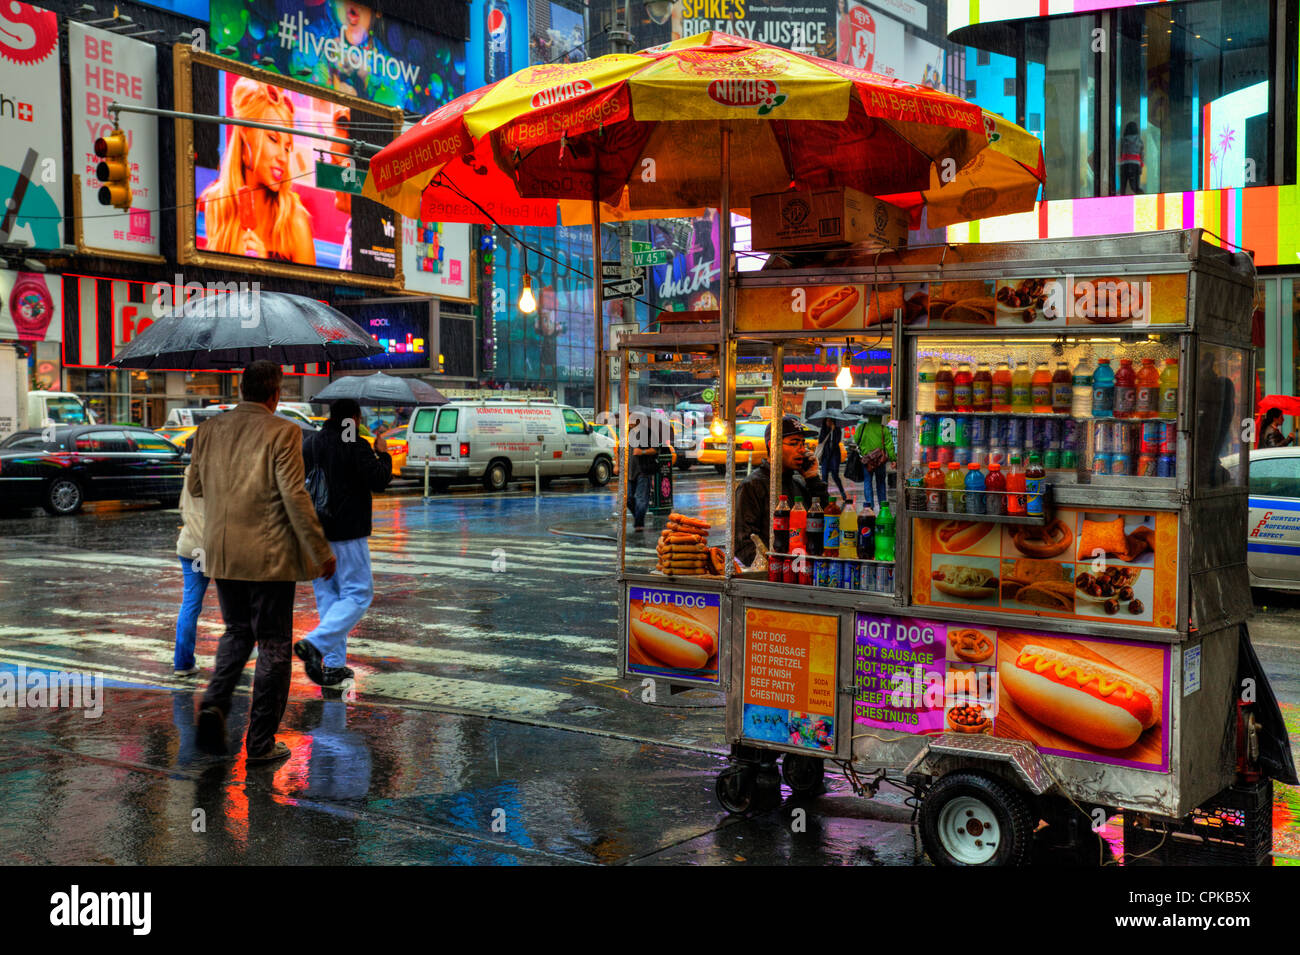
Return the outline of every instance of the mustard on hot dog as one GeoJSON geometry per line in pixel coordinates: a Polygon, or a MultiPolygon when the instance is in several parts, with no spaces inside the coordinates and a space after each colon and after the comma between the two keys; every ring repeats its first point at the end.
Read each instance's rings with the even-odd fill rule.
{"type": "Polygon", "coordinates": [[[850,286],[841,286],[831,291],[808,308],[808,320],[815,328],[826,328],[832,326],[848,315],[857,305],[861,297],[857,288],[850,286]]]}
{"type": "Polygon", "coordinates": [[[645,655],[656,659],[666,666],[687,669],[698,669],[705,666],[717,651],[717,634],[715,630],[695,618],[669,609],[653,606],[643,606],[630,622],[632,637],[645,655]]]}

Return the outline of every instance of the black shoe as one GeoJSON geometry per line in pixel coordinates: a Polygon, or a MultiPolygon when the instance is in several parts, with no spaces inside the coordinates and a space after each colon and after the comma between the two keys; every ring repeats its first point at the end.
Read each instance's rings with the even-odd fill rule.
{"type": "Polygon", "coordinates": [[[206,706],[199,711],[196,738],[196,744],[198,748],[211,753],[227,754],[228,750],[225,715],[216,706],[206,706]]]}
{"type": "Polygon", "coordinates": [[[346,667],[326,667],[323,672],[323,680],[320,682],[322,687],[329,688],[337,687],[346,681],[353,679],[355,675],[353,669],[346,667]]]}
{"type": "Polygon", "coordinates": [[[304,669],[308,678],[319,685],[324,684],[322,653],[306,639],[301,639],[294,646],[294,653],[304,662],[304,669]]]}

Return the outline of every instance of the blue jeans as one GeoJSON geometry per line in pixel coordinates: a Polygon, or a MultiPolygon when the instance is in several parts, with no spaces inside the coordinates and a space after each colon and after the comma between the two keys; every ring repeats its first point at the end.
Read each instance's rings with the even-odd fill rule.
{"type": "Polygon", "coordinates": [[[336,572],[329,580],[317,578],[313,582],[319,622],[303,639],[310,641],[321,653],[323,667],[336,668],[346,666],[347,635],[363,616],[373,600],[373,585],[368,538],[328,542],[337,562],[336,572]]]}
{"type": "Polygon", "coordinates": [[[867,505],[874,508],[886,502],[887,469],[884,465],[872,472],[866,472],[863,485],[863,496],[867,505]],[[875,491],[875,499],[873,499],[873,484],[875,491]]]}
{"type": "Polygon", "coordinates": [[[638,472],[635,476],[629,497],[629,504],[633,513],[634,527],[644,527],[649,505],[652,483],[657,478],[655,473],[638,472]]]}
{"type": "Polygon", "coordinates": [[[184,586],[182,603],[177,619],[175,635],[174,670],[186,670],[195,666],[195,650],[197,630],[197,622],[202,610],[203,601],[210,579],[194,569],[194,560],[186,557],[178,557],[184,576],[184,586]]]}

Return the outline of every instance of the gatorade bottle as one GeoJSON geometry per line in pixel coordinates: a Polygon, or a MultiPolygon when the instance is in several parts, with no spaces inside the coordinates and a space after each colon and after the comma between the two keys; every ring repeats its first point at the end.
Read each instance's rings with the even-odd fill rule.
{"type": "Polygon", "coordinates": [[[1136,417],[1141,418],[1157,418],[1158,412],[1160,389],[1160,371],[1152,358],[1143,358],[1141,366],[1137,374],[1136,417]]]}
{"type": "Polygon", "coordinates": [[[1178,359],[1170,358],[1165,360],[1165,365],[1160,374],[1159,381],[1159,394],[1157,410],[1158,415],[1161,419],[1172,420],[1176,419],[1178,408],[1178,380],[1179,376],[1178,359]]]}
{"type": "MultiPolygon", "coordinates": [[[[1027,362],[1019,362],[1012,375],[1011,400],[1011,411],[1024,414],[1030,413],[1032,409],[1032,384],[1033,376],[1027,362]]],[[[1048,375],[1048,382],[1050,388],[1050,375],[1048,375]]],[[[1050,392],[1048,398],[1050,404],[1050,392]]]]}
{"type": "Polygon", "coordinates": [[[1071,413],[1073,398],[1073,379],[1066,363],[1062,361],[1057,363],[1055,372],[1052,377],[1051,392],[1051,407],[1054,414],[1066,415],[1071,413]]]}
{"type": "Polygon", "coordinates": [[[935,386],[937,371],[935,364],[930,358],[926,358],[918,369],[917,408],[918,413],[935,413],[935,386]]]}
{"type": "Polygon", "coordinates": [[[887,503],[882,503],[880,511],[875,520],[874,537],[874,559],[880,561],[895,561],[895,547],[896,525],[895,519],[888,507],[887,503]]]}
{"type": "Polygon", "coordinates": [[[1011,403],[1012,393],[1012,374],[1008,362],[1000,362],[997,367],[992,377],[991,389],[992,411],[996,413],[1009,413],[1012,409],[1011,403]]]}
{"type": "Polygon", "coordinates": [[[965,512],[965,506],[964,479],[961,466],[955,461],[949,463],[945,483],[947,494],[948,509],[953,512],[965,512]]]}
{"type": "Polygon", "coordinates": [[[945,478],[938,461],[931,461],[924,479],[924,485],[926,489],[926,510],[933,512],[942,512],[946,510],[946,487],[945,478]]]}
{"type": "Polygon", "coordinates": [[[1113,416],[1117,418],[1133,418],[1136,413],[1136,374],[1133,368],[1131,359],[1123,358],[1120,363],[1121,367],[1115,374],[1115,382],[1113,416]]]}
{"type": "Polygon", "coordinates": [[[789,553],[794,554],[807,552],[807,513],[800,497],[796,497],[794,505],[790,512],[789,519],[789,553]]]}
{"type": "Polygon", "coordinates": [[[1012,515],[1022,515],[1026,513],[1026,502],[1023,495],[1026,489],[1026,476],[1021,464],[1022,460],[1019,453],[1013,453],[1010,457],[1010,470],[1006,476],[1007,504],[1007,514],[1012,515]]]}
{"type": "Polygon", "coordinates": [[[1036,414],[1052,414],[1053,375],[1046,362],[1039,362],[1031,378],[1031,404],[1032,412],[1036,414]]]}
{"type": "Polygon", "coordinates": [[[985,497],[984,493],[986,482],[978,463],[973,462],[968,465],[964,481],[966,492],[966,514],[984,514],[986,510],[985,497]]]}
{"type": "Polygon", "coordinates": [[[823,553],[828,556],[838,556],[841,542],[841,507],[837,504],[836,497],[831,495],[824,516],[823,553]]]}
{"type": "Polygon", "coordinates": [[[985,481],[985,508],[987,513],[991,515],[1002,515],[1006,513],[1006,498],[1004,493],[1007,489],[1006,477],[1002,472],[1001,464],[993,463],[989,465],[989,472],[985,481]]]}
{"type": "Polygon", "coordinates": [[[1092,377],[1092,397],[1091,412],[1093,418],[1108,418],[1114,415],[1114,405],[1115,377],[1108,358],[1104,358],[1099,361],[1098,366],[1092,377]]]}
{"type": "Polygon", "coordinates": [[[867,507],[864,499],[859,512],[858,520],[857,557],[861,560],[874,560],[874,534],[875,516],[867,507]]]}
{"type": "Polygon", "coordinates": [[[951,412],[953,408],[953,398],[954,381],[951,367],[946,364],[942,364],[935,378],[935,393],[934,408],[936,412],[951,412]]]}
{"type": "Polygon", "coordinates": [[[992,377],[988,363],[979,363],[973,378],[972,388],[973,402],[973,410],[978,413],[992,411],[992,377]]]}
{"type": "Polygon", "coordinates": [[[858,516],[851,499],[846,499],[844,507],[840,517],[840,534],[839,557],[852,559],[857,557],[858,516]]]}
{"type": "Polygon", "coordinates": [[[823,555],[824,535],[824,513],[821,507],[820,500],[814,497],[807,513],[806,528],[806,543],[807,553],[811,556],[819,556],[823,555]]]}
{"type": "Polygon", "coordinates": [[[1043,498],[1042,489],[1046,473],[1038,452],[1029,454],[1029,464],[1025,472],[1024,478],[1027,494],[1026,513],[1032,515],[1041,515],[1043,511],[1043,498]]]}
{"type": "Polygon", "coordinates": [[[787,495],[780,495],[777,508],[773,518],[772,551],[778,553],[789,553],[790,537],[790,510],[787,495]]]}
{"type": "Polygon", "coordinates": [[[1090,416],[1092,405],[1092,371],[1085,360],[1080,360],[1073,371],[1072,380],[1072,398],[1070,413],[1074,418],[1086,418],[1090,416]]]}
{"type": "Polygon", "coordinates": [[[909,510],[916,511],[921,511],[926,509],[924,484],[925,472],[920,463],[916,463],[908,474],[906,481],[906,505],[909,510]]]}
{"type": "Polygon", "coordinates": [[[953,379],[953,410],[959,412],[973,412],[973,377],[969,363],[959,363],[957,371],[953,379]]]}

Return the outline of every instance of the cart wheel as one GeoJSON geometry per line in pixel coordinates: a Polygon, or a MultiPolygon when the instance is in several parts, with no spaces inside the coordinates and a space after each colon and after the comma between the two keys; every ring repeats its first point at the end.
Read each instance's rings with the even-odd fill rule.
{"type": "Polygon", "coordinates": [[[1011,866],[1024,864],[1028,858],[1032,842],[1033,819],[1024,799],[1019,792],[996,778],[972,772],[955,772],[944,776],[926,792],[921,805],[921,838],[927,853],[936,865],[970,865],[1011,866]]]}
{"type": "Polygon", "coordinates": [[[756,768],[751,765],[728,766],[717,778],[715,790],[719,802],[728,813],[742,814],[748,811],[753,804],[756,791],[756,768]]]}
{"type": "Polygon", "coordinates": [[[790,787],[793,795],[797,797],[822,795],[826,790],[824,779],[825,774],[824,759],[796,754],[786,754],[782,760],[782,773],[785,783],[790,787]]]}

